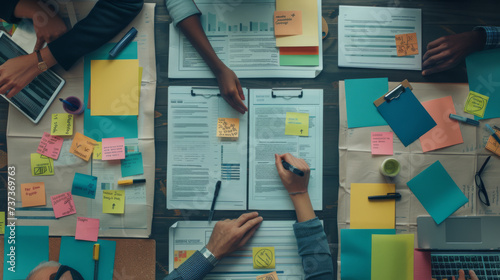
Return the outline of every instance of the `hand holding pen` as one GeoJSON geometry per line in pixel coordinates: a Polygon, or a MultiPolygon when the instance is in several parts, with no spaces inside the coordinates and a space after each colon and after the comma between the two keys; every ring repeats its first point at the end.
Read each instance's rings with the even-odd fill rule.
{"type": "Polygon", "coordinates": [[[310,173],[310,169],[306,162],[302,159],[297,158],[288,153],[283,155],[275,155],[276,165],[279,175],[284,186],[289,194],[294,194],[303,193],[307,192],[307,188],[309,180],[310,173]],[[301,172],[304,176],[300,176],[301,172]]]}

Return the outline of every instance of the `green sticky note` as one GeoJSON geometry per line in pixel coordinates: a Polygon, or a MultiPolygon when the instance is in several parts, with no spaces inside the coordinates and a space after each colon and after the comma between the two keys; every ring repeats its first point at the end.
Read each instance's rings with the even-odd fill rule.
{"type": "Polygon", "coordinates": [[[464,110],[464,112],[474,115],[481,118],[484,116],[489,98],[489,97],[478,93],[471,90],[467,98],[464,110]]]}
{"type": "Polygon", "coordinates": [[[280,55],[280,66],[318,66],[319,64],[319,55],[280,55]]]}
{"type": "Polygon", "coordinates": [[[39,176],[54,175],[54,170],[53,159],[42,155],[37,153],[32,153],[31,156],[31,166],[32,176],[39,176]]]}
{"type": "Polygon", "coordinates": [[[286,116],[285,135],[287,135],[308,136],[309,120],[309,114],[305,113],[287,112],[286,116]]]}
{"type": "Polygon", "coordinates": [[[414,234],[382,235],[374,234],[372,237],[372,249],[371,272],[371,280],[390,280],[413,279],[414,271],[414,234]]]}
{"type": "Polygon", "coordinates": [[[0,212],[0,234],[4,234],[5,232],[5,212],[0,212]]]}

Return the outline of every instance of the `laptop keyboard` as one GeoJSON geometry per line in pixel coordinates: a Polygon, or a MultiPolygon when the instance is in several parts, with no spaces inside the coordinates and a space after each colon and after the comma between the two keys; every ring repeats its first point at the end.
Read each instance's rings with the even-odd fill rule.
{"type": "Polygon", "coordinates": [[[474,270],[474,271],[480,280],[500,280],[500,253],[467,253],[469,254],[461,253],[431,253],[432,274],[432,278],[439,280],[442,279],[446,279],[451,280],[454,275],[458,280],[458,271],[461,269],[465,270],[466,278],[468,277],[468,270],[474,270]]]}

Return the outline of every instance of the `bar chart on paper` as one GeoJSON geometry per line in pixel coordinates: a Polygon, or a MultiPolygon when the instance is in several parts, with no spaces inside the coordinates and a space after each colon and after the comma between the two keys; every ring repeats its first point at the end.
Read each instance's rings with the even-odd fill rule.
{"type": "Polygon", "coordinates": [[[231,32],[229,33],[246,32],[265,32],[270,33],[274,32],[274,28],[273,24],[271,20],[265,21],[254,20],[250,20],[246,22],[227,22],[225,18],[218,19],[217,14],[209,12],[205,15],[206,14],[201,15],[201,22],[204,30],[207,34],[220,33],[224,33],[231,32]]]}

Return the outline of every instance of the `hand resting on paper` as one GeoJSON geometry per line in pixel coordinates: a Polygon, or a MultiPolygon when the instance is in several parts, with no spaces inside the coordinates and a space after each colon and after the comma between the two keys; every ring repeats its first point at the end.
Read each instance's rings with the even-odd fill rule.
{"type": "Polygon", "coordinates": [[[234,72],[226,66],[222,64],[221,69],[214,72],[216,76],[218,83],[221,95],[228,104],[236,110],[242,114],[243,114],[248,110],[242,100],[245,100],[244,94],[238,78],[234,72]]]}
{"type": "MultiPolygon", "coordinates": [[[[473,270],[469,270],[469,279],[472,280],[478,280],[478,278],[473,270]]],[[[459,270],[459,276],[458,280],[465,280],[465,274],[464,270],[459,270]]],[[[452,280],[456,280],[454,275],[453,277],[452,275],[452,280]]]]}

